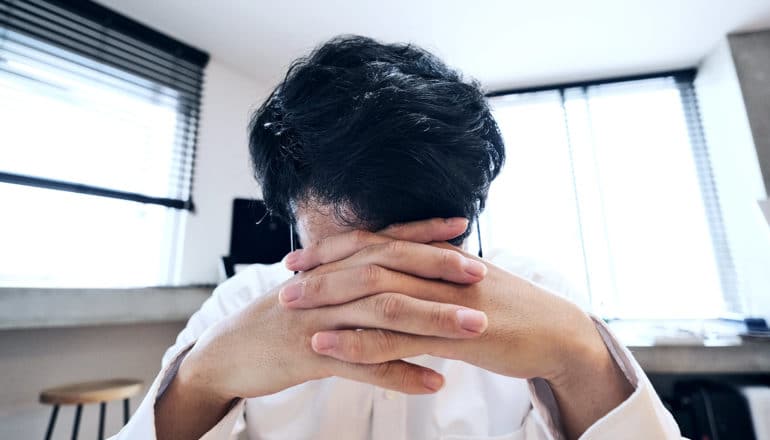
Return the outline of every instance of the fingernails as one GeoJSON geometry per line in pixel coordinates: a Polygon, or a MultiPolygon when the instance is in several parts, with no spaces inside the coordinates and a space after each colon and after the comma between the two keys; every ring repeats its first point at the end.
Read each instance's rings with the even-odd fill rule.
{"type": "Polygon", "coordinates": [[[290,284],[282,288],[279,294],[279,298],[282,303],[289,303],[295,301],[301,297],[303,292],[304,282],[296,283],[290,284]]]}
{"type": "Polygon", "coordinates": [[[434,372],[425,370],[427,371],[423,371],[422,376],[423,385],[430,390],[435,392],[439,390],[443,387],[444,381],[442,376],[434,372]]]}
{"type": "Polygon", "coordinates": [[[287,255],[285,260],[285,264],[288,269],[293,269],[298,262],[300,261],[302,254],[302,249],[300,249],[292,252],[287,255]]]}
{"type": "Polygon", "coordinates": [[[461,217],[455,217],[453,218],[449,218],[444,220],[449,226],[453,227],[458,226],[458,227],[462,225],[462,226],[467,227],[468,221],[468,219],[461,217]]]}
{"type": "Polygon", "coordinates": [[[464,264],[464,269],[466,273],[474,277],[480,278],[485,276],[487,272],[487,269],[486,265],[479,261],[473,259],[467,258],[464,264]]]}
{"type": "Polygon", "coordinates": [[[338,342],[338,338],[336,334],[327,332],[325,333],[320,332],[313,335],[311,339],[311,345],[315,351],[327,351],[335,348],[338,342]]]}
{"type": "Polygon", "coordinates": [[[486,314],[479,311],[468,309],[459,309],[456,313],[458,321],[461,327],[466,330],[475,333],[482,333],[486,328],[488,323],[486,314]]]}

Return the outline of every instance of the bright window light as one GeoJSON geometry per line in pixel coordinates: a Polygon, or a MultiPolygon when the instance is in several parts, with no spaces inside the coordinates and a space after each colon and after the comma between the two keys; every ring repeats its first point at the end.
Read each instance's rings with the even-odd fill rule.
{"type": "Polygon", "coordinates": [[[489,231],[484,238],[490,245],[535,258],[565,275],[572,284],[589,295],[592,309],[604,317],[639,318],[710,318],[741,311],[730,309],[723,282],[718,265],[729,258],[729,250],[716,253],[713,234],[721,227],[716,196],[703,189],[702,178],[710,173],[707,157],[693,147],[681,92],[671,78],[505,96],[492,99],[493,110],[506,142],[507,161],[499,180],[492,185],[486,216],[482,223],[489,231]]]}
{"type": "Polygon", "coordinates": [[[0,184],[0,205],[3,209],[0,231],[0,285],[16,287],[135,287],[169,284],[173,279],[175,236],[184,212],[160,206],[10,184],[0,184]]]}

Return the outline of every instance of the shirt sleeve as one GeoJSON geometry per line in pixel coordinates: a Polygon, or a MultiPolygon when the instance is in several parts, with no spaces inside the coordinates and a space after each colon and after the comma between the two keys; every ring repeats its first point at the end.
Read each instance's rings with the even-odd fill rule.
{"type": "MultiPolygon", "coordinates": [[[[629,440],[641,439],[682,439],[678,426],[670,413],[666,410],[640,366],[628,349],[621,344],[603,321],[593,316],[591,316],[611,356],[635,390],[625,401],[598,420],[581,436],[581,440],[594,440],[614,438],[621,438],[629,440]]],[[[544,379],[534,379],[529,381],[529,386],[533,408],[534,417],[551,438],[560,440],[565,438],[562,428],[557,404],[549,386],[544,379]]]]}
{"type": "MultiPolygon", "coordinates": [[[[154,407],[158,397],[162,395],[175,376],[181,362],[203,332],[216,323],[244,307],[256,297],[254,293],[255,289],[268,291],[275,282],[254,269],[248,269],[225,282],[215,289],[212,295],[190,319],[186,326],[178,336],[174,345],[168,349],[163,357],[161,370],[149,388],[143,400],[128,423],[110,440],[147,439],[156,439],[154,407]]],[[[244,412],[244,399],[235,402],[227,414],[201,438],[207,440],[227,440],[236,438],[245,427],[244,412]]]]}

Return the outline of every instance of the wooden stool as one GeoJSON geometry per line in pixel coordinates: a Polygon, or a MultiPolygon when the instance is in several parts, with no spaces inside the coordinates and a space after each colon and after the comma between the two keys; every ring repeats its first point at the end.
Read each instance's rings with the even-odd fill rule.
{"type": "Polygon", "coordinates": [[[104,439],[104,423],[106,406],[106,402],[123,399],[124,425],[129,419],[129,399],[140,391],[143,385],[142,381],[130,379],[113,379],[109,380],[72,384],[43,390],[40,394],[39,399],[41,403],[54,405],[46,433],[45,439],[50,440],[54,427],[60,405],[76,405],[75,416],[72,433],[72,440],[77,439],[83,404],[100,403],[99,426],[99,440],[104,439]]]}

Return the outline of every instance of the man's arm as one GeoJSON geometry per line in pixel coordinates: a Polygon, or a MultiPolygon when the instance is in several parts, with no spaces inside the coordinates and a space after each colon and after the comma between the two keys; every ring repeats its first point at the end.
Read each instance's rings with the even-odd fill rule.
{"type": "Polygon", "coordinates": [[[218,424],[238,402],[228,397],[217,395],[210,386],[206,386],[205,376],[198,372],[191,371],[190,362],[182,361],[179,370],[169,386],[155,404],[155,426],[158,439],[179,440],[200,438],[218,424]]]}
{"type": "MultiPolygon", "coordinates": [[[[148,390],[147,394],[129,422],[113,439],[132,439],[136,438],[153,439],[156,435],[156,405],[160,399],[168,403],[173,399],[162,399],[163,397],[180,394],[181,390],[176,379],[182,364],[193,345],[207,329],[244,307],[252,296],[251,289],[268,289],[267,285],[252,285],[257,277],[247,273],[245,276],[231,278],[216,288],[212,294],[188,321],[184,329],[178,334],[175,344],[168,349],[163,357],[160,373],[148,390]]],[[[197,421],[197,417],[174,418],[174,420],[197,421]]],[[[186,394],[189,402],[195,401],[194,394],[186,394]]],[[[227,429],[232,432],[235,421],[227,429]]],[[[177,424],[183,427],[187,422],[177,424]]],[[[228,432],[224,438],[228,438],[231,432],[228,432]]],[[[241,415],[235,414],[236,421],[241,415]]]]}
{"type": "MultiPolygon", "coordinates": [[[[607,325],[602,320],[592,316],[593,321],[613,361],[632,388],[631,395],[587,428],[580,438],[584,440],[600,440],[610,438],[639,439],[681,439],[681,434],[677,424],[656,393],[641,367],[627,348],[622,345],[607,325]]],[[[539,413],[540,417],[557,439],[564,436],[564,425],[560,420],[562,411],[571,409],[567,408],[560,409],[555,400],[553,388],[541,379],[534,379],[529,382],[533,404],[539,413]]],[[[599,388],[603,386],[601,382],[592,386],[599,388]]],[[[594,387],[588,391],[594,393],[594,387]]]]}
{"type": "Polygon", "coordinates": [[[573,336],[573,350],[566,352],[562,364],[565,368],[548,381],[556,401],[565,434],[568,439],[577,439],[592,425],[626,400],[635,390],[610,354],[591,319],[586,315],[583,326],[576,322],[575,329],[582,329],[566,337],[573,336]]]}

